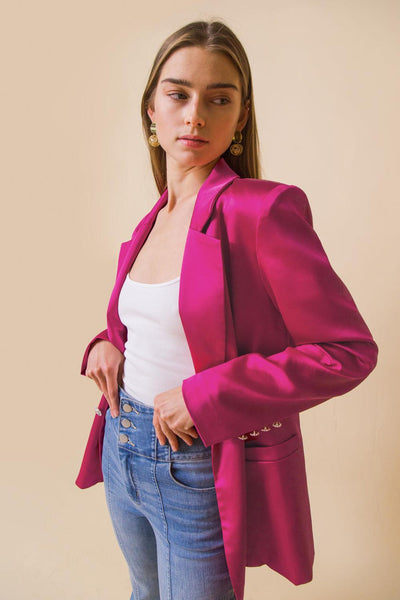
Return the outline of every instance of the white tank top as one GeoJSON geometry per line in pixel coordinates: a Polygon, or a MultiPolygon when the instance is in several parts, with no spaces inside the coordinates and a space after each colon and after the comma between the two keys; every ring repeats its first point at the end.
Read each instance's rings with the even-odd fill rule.
{"type": "Polygon", "coordinates": [[[126,392],[147,405],[154,406],[154,398],[157,394],[181,385],[183,379],[195,374],[195,370],[178,310],[178,302],[180,277],[165,282],[152,284],[133,281],[128,273],[120,292],[118,303],[118,311],[121,322],[127,327],[127,339],[124,352],[125,359],[123,377],[123,387],[126,392]]]}

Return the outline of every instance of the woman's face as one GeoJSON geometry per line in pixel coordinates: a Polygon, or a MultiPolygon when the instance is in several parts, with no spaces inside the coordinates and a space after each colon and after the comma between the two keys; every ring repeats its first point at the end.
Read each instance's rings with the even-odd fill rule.
{"type": "Polygon", "coordinates": [[[163,65],[153,99],[153,106],[147,110],[149,116],[156,125],[156,132],[160,145],[166,151],[167,164],[184,167],[201,166],[217,160],[230,146],[235,131],[241,131],[245,125],[248,117],[248,101],[246,107],[241,107],[241,94],[239,74],[229,59],[221,53],[208,51],[200,47],[184,47],[174,52],[163,65]],[[186,135],[201,136],[205,141],[196,143],[184,139],[186,135]]]}

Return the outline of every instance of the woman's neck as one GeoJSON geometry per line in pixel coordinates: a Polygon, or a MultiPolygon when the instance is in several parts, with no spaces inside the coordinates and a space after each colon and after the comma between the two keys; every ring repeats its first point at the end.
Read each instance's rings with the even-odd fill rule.
{"type": "Polygon", "coordinates": [[[215,165],[218,159],[204,165],[198,166],[183,166],[173,161],[169,161],[167,156],[167,176],[168,198],[167,205],[164,207],[167,213],[171,213],[174,209],[184,205],[196,198],[199,190],[215,165]]]}

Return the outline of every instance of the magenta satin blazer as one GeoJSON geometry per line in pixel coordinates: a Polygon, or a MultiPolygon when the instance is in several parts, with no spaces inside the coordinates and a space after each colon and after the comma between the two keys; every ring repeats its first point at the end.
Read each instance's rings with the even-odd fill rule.
{"type": "MultiPolygon", "coordinates": [[[[186,405],[201,439],[212,449],[212,460],[227,563],[237,600],[244,600],[245,567],[266,564],[296,585],[312,580],[314,546],[299,413],[354,388],[364,380],[376,365],[378,349],[347,288],[332,268],[312,224],[312,215],[306,194],[299,187],[272,181],[239,177],[221,157],[199,190],[187,235],[180,280],[179,311],[196,372],[182,382],[182,391],[186,405]]],[[[123,282],[154,223],[157,213],[167,203],[168,193],[166,189],[152,209],[137,225],[131,239],[121,244],[116,279],[107,310],[107,329],[91,340],[84,354],[80,373],[85,374],[87,358],[93,341],[107,338],[123,353],[128,331],[118,317],[117,304],[123,282]]],[[[92,426],[76,484],[84,489],[102,480],[101,459],[107,400],[102,396],[92,426]]]]}

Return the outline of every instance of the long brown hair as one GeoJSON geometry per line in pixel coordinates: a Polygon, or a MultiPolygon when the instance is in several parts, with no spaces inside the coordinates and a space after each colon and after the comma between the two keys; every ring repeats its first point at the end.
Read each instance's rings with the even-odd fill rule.
{"type": "Polygon", "coordinates": [[[209,21],[195,21],[184,26],[169,36],[161,46],[155,58],[141,102],[142,123],[144,135],[149,148],[153,173],[158,190],[160,194],[164,191],[167,185],[165,152],[161,146],[153,147],[148,143],[151,121],[147,113],[147,108],[152,106],[152,101],[163,65],[173,52],[181,48],[189,46],[195,46],[216,52],[221,52],[229,58],[239,73],[241,86],[241,97],[242,107],[249,99],[249,116],[242,133],[243,153],[238,156],[233,156],[228,149],[221,155],[239,176],[249,178],[260,178],[259,143],[254,109],[252,79],[249,62],[243,46],[229,27],[220,21],[211,20],[209,21]]]}

